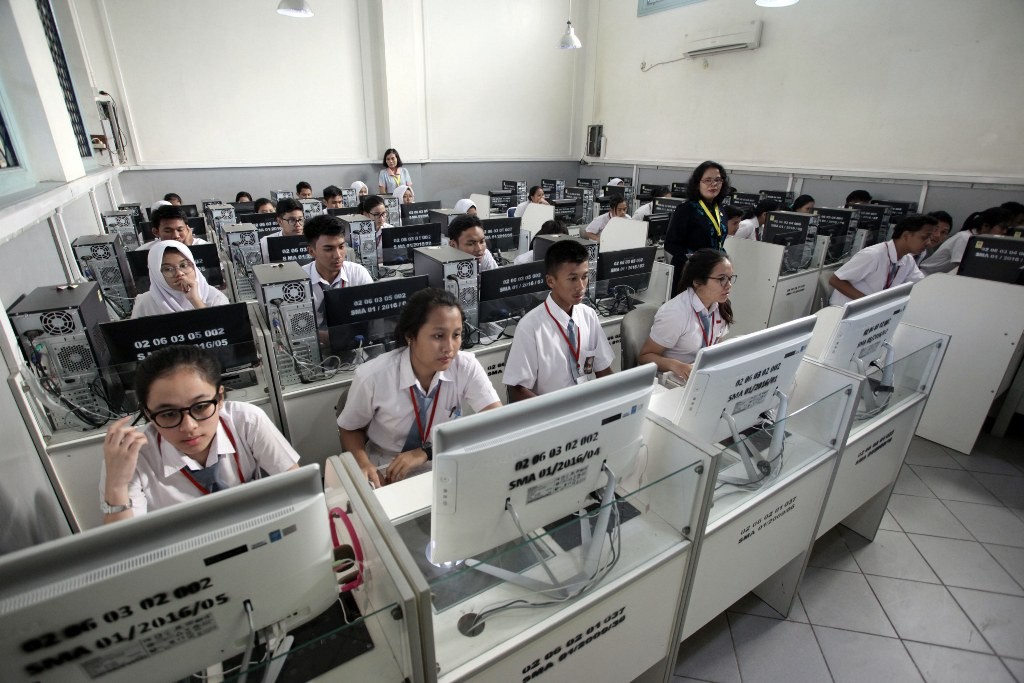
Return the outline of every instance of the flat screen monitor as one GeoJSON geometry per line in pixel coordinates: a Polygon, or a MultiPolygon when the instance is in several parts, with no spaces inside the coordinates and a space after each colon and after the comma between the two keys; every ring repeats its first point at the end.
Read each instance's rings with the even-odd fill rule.
{"type": "Polygon", "coordinates": [[[251,213],[237,216],[238,223],[253,225],[257,231],[259,239],[281,231],[281,226],[274,213],[263,213],[257,214],[251,213]]]}
{"type": "Polygon", "coordinates": [[[235,208],[236,215],[247,214],[255,213],[255,202],[232,202],[228,204],[235,208]]]}
{"type": "Polygon", "coordinates": [[[597,189],[601,186],[601,182],[599,178],[577,178],[576,186],[593,189],[597,189]]]}
{"type": "Polygon", "coordinates": [[[442,242],[442,229],[440,223],[435,222],[418,225],[387,227],[381,229],[381,254],[384,265],[398,265],[414,263],[413,250],[418,247],[431,246],[440,246],[442,242]]]}
{"type": "Polygon", "coordinates": [[[1009,228],[1007,232],[1007,236],[1012,238],[1019,239],[1024,238],[1024,226],[1014,226],[1009,228]]]}
{"type": "Polygon", "coordinates": [[[664,243],[671,217],[667,214],[650,214],[644,217],[644,221],[647,222],[647,242],[649,246],[652,246],[664,243]]]}
{"type": "Polygon", "coordinates": [[[819,360],[828,366],[846,370],[858,371],[857,360],[866,363],[879,357],[882,344],[890,342],[909,302],[913,283],[907,283],[848,302],[844,305],[842,316],[821,352],[819,360]]]}
{"type": "Polygon", "coordinates": [[[554,219],[569,225],[574,225],[579,222],[580,206],[581,202],[574,198],[566,198],[560,199],[548,200],[553,209],[554,219]]]}
{"type": "Polygon", "coordinates": [[[598,256],[597,277],[597,297],[612,295],[614,289],[623,286],[631,288],[636,293],[647,289],[657,250],[654,246],[609,251],[601,251],[598,256]]]}
{"type": "Polygon", "coordinates": [[[762,190],[758,193],[761,200],[772,200],[778,202],[783,207],[789,207],[794,199],[793,191],[784,191],[762,190]]]}
{"type": "Polygon", "coordinates": [[[402,225],[408,225],[422,224],[429,222],[429,211],[432,209],[441,209],[441,201],[429,201],[409,203],[404,203],[400,205],[402,225]]]}
{"type": "Polygon", "coordinates": [[[500,191],[488,191],[491,213],[506,213],[509,208],[515,207],[518,203],[518,196],[516,192],[511,190],[504,190],[500,191]]]}
{"type": "Polygon", "coordinates": [[[326,209],[326,214],[334,216],[344,216],[361,214],[362,210],[357,206],[352,207],[330,208],[326,209]]]}
{"type": "MultiPolygon", "coordinates": [[[[245,602],[251,604],[252,626],[258,631],[280,623],[288,631],[326,611],[338,598],[329,525],[318,467],[309,465],[134,518],[28,548],[0,557],[0,657],[4,680],[49,683],[123,683],[139,681],[178,680],[244,652],[251,636],[245,602]]],[[[264,664],[257,664],[255,674],[262,677],[264,664]]]]}
{"type": "Polygon", "coordinates": [[[434,427],[432,435],[434,483],[429,556],[434,563],[460,560],[475,556],[522,536],[508,508],[514,509],[523,530],[530,532],[584,508],[588,495],[606,482],[605,466],[620,479],[631,473],[642,442],[642,430],[654,383],[655,367],[648,364],[497,409],[469,416],[434,427]]]}
{"type": "Polygon", "coordinates": [[[1024,241],[1013,237],[986,235],[974,235],[969,239],[962,259],[958,269],[960,275],[1019,285],[1024,283],[1024,241]]]}
{"type": "Polygon", "coordinates": [[[679,198],[686,200],[688,195],[687,183],[673,182],[670,187],[670,190],[672,197],[679,198]]]}
{"type": "Polygon", "coordinates": [[[769,212],[762,234],[761,241],[766,243],[779,245],[785,248],[781,269],[783,273],[792,273],[808,266],[810,259],[810,250],[805,249],[811,220],[814,216],[807,214],[784,211],[769,212]]]}
{"type": "MultiPolygon", "coordinates": [[[[200,271],[211,286],[220,288],[224,287],[224,276],[221,268],[219,254],[215,245],[211,244],[200,245],[194,244],[189,248],[200,271]]],[[[129,268],[139,293],[147,292],[151,286],[148,269],[148,261],[149,249],[126,252],[129,268]]]]}
{"type": "Polygon", "coordinates": [[[479,317],[480,322],[493,322],[514,317],[520,317],[542,301],[544,297],[534,295],[541,293],[546,294],[549,289],[545,280],[545,265],[543,261],[534,261],[523,264],[506,266],[480,272],[480,284],[479,317]]]}
{"type": "Polygon", "coordinates": [[[685,387],[679,414],[675,416],[677,424],[709,442],[716,443],[731,435],[731,429],[724,416],[731,416],[740,432],[753,426],[761,414],[776,405],[776,389],[789,394],[815,325],[815,317],[810,316],[700,349],[685,387]]]}
{"type": "Polygon", "coordinates": [[[268,237],[267,241],[267,252],[270,263],[275,263],[293,261],[304,265],[314,260],[307,247],[309,241],[302,235],[268,237]]]}
{"type": "Polygon", "coordinates": [[[520,228],[522,219],[518,217],[507,217],[503,218],[493,218],[480,220],[486,238],[489,249],[496,251],[508,251],[515,250],[519,247],[520,228]]]}
{"type": "Polygon", "coordinates": [[[685,200],[674,197],[664,197],[662,198],[656,198],[653,202],[652,213],[657,214],[662,214],[671,215],[679,205],[685,203],[685,200]]]}
{"type": "Polygon", "coordinates": [[[760,200],[760,195],[753,193],[741,193],[737,192],[728,197],[728,204],[749,213],[751,217],[755,209],[760,200]]]}
{"type": "Polygon", "coordinates": [[[892,209],[889,219],[891,223],[897,223],[910,214],[917,213],[917,209],[918,203],[913,201],[885,200],[874,199],[871,203],[876,205],[887,206],[892,209]]]}
{"type": "Polygon", "coordinates": [[[619,185],[611,186],[613,185],[604,185],[602,188],[602,196],[608,198],[615,196],[625,196],[626,192],[625,186],[619,185]]]}
{"type": "Polygon", "coordinates": [[[858,212],[858,229],[867,230],[867,237],[864,246],[870,246],[885,239],[891,220],[892,207],[867,203],[855,205],[858,212]]]}
{"type": "Polygon", "coordinates": [[[408,298],[418,291],[428,287],[428,276],[423,275],[412,277],[388,279],[364,285],[333,289],[325,292],[325,318],[328,329],[331,353],[344,353],[360,347],[379,343],[390,345],[393,340],[395,323],[408,298]]]}

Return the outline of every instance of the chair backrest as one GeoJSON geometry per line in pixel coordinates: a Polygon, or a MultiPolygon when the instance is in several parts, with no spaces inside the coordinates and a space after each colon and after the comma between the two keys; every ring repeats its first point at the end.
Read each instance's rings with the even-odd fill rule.
{"type": "Polygon", "coordinates": [[[506,216],[509,217],[514,217],[515,211],[516,211],[516,207],[509,207],[506,212],[506,216]]]}
{"type": "Polygon", "coordinates": [[[621,321],[621,370],[627,370],[637,366],[639,353],[649,336],[658,307],[651,304],[644,304],[627,313],[621,321]]]}

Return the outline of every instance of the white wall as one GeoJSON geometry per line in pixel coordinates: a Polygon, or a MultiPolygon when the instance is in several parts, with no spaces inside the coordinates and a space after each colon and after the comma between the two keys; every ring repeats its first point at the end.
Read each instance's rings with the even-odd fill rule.
{"type": "Polygon", "coordinates": [[[1024,134],[1024,91],[1017,85],[1024,56],[1024,4],[1018,0],[901,0],[813,1],[777,10],[757,8],[752,0],[713,0],[637,19],[635,2],[600,1],[599,40],[591,122],[604,124],[611,159],[687,162],[713,158],[732,166],[978,176],[1018,180],[1024,178],[1024,157],[1019,151],[1024,134]],[[698,60],[681,61],[641,73],[639,66],[681,57],[684,33],[756,18],[765,20],[761,49],[709,57],[707,68],[698,60]]]}

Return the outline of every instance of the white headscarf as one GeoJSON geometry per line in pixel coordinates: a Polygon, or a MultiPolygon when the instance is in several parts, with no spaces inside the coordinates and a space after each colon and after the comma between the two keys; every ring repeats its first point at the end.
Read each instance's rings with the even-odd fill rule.
{"type": "MultiPolygon", "coordinates": [[[[409,186],[404,184],[397,187],[393,194],[394,197],[398,199],[399,203],[404,203],[404,195],[407,190],[411,191],[413,189],[409,186]]],[[[415,200],[415,193],[413,197],[415,200]]]]}
{"type": "Polygon", "coordinates": [[[195,270],[199,297],[206,302],[211,289],[204,276],[197,266],[189,247],[182,243],[174,240],[159,240],[149,249],[148,266],[150,281],[150,292],[153,299],[159,306],[166,307],[167,312],[173,312],[193,310],[194,306],[188,300],[184,293],[171,287],[167,282],[160,270],[165,251],[170,248],[175,249],[191,262],[195,270]]]}
{"type": "Polygon", "coordinates": [[[361,181],[355,181],[350,185],[350,189],[354,190],[358,196],[361,190],[366,190],[368,193],[368,186],[361,181]]]}
{"type": "Polygon", "coordinates": [[[624,184],[623,180],[619,178],[613,178],[608,181],[607,186],[623,186],[624,184]]]}
{"type": "Polygon", "coordinates": [[[150,209],[150,216],[159,208],[163,206],[170,206],[171,204],[169,201],[159,200],[152,205],[150,209]]]}
{"type": "Polygon", "coordinates": [[[457,201],[455,205],[453,210],[458,213],[467,213],[470,208],[477,208],[475,204],[469,199],[464,198],[457,201]]]}

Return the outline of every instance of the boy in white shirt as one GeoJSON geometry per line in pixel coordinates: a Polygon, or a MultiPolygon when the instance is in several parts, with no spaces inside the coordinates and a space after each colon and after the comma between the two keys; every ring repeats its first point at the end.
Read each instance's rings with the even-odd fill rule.
{"type": "Polygon", "coordinates": [[[260,243],[262,259],[262,263],[270,263],[267,241],[269,237],[290,236],[303,234],[305,221],[304,212],[301,204],[298,200],[291,198],[284,198],[279,201],[276,208],[276,217],[281,228],[278,232],[267,235],[261,238],[260,243]]]}
{"type": "Polygon", "coordinates": [[[463,214],[452,220],[448,227],[449,245],[475,257],[478,262],[478,268],[480,272],[497,268],[497,263],[486,246],[486,240],[480,219],[473,215],[463,214]]]}
{"type": "Polygon", "coordinates": [[[363,265],[345,259],[344,223],[339,217],[328,215],[317,215],[306,224],[304,234],[307,239],[307,249],[314,260],[303,267],[310,278],[318,328],[324,329],[326,324],[324,313],[325,292],[330,289],[369,284],[373,282],[372,277],[363,265]]]}
{"type": "Polygon", "coordinates": [[[733,237],[737,239],[747,239],[760,241],[764,225],[767,217],[767,213],[779,210],[779,202],[767,199],[759,201],[754,210],[755,216],[749,219],[741,220],[737,229],[733,237]]]}

